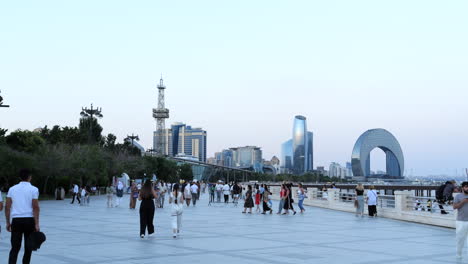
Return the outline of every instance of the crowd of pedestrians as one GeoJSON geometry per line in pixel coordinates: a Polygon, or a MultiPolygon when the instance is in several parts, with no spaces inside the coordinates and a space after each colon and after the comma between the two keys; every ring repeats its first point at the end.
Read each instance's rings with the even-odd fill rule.
{"type": "MultiPolygon", "coordinates": [[[[214,183],[201,183],[195,180],[186,182],[182,180],[178,183],[170,184],[159,181],[146,180],[143,184],[133,181],[127,191],[129,195],[129,209],[135,209],[139,200],[139,211],[140,225],[139,236],[143,238],[155,235],[154,217],[156,209],[164,207],[165,195],[168,195],[168,201],[170,205],[170,212],[171,226],[173,238],[180,236],[184,207],[195,207],[202,193],[208,190],[210,202],[228,203],[232,202],[237,204],[240,199],[244,199],[244,214],[252,214],[253,207],[257,213],[266,214],[273,214],[272,192],[267,184],[249,184],[243,185],[237,182],[225,183],[221,181],[214,183]]],[[[20,175],[21,182],[9,189],[5,205],[6,228],[11,234],[11,248],[9,256],[9,263],[16,263],[23,239],[25,240],[25,247],[23,258],[23,263],[30,263],[33,246],[26,242],[33,233],[39,233],[39,190],[30,184],[32,173],[28,170],[21,170],[20,175]]],[[[457,257],[461,258],[463,248],[468,237],[468,182],[464,182],[459,188],[454,181],[449,181],[437,189],[436,199],[442,214],[446,213],[443,205],[453,205],[454,210],[458,210],[456,225],[457,257]],[[454,192],[462,192],[454,197],[454,192]]],[[[277,214],[285,215],[297,213],[294,207],[297,198],[297,205],[301,213],[305,213],[304,201],[308,196],[307,190],[300,182],[294,190],[293,183],[283,182],[280,187],[277,214]]],[[[366,203],[369,217],[376,217],[379,194],[372,185],[366,191],[362,184],[358,184],[354,191],[354,201],[356,216],[364,217],[364,207],[366,203]]],[[[105,189],[107,207],[111,208],[121,206],[126,186],[121,180],[114,183],[110,183],[105,189]]],[[[86,186],[80,186],[75,183],[72,187],[72,205],[76,199],[80,205],[89,205],[90,194],[94,191],[86,186]]],[[[428,200],[427,211],[433,211],[432,201],[428,200]]],[[[4,207],[2,196],[0,192],[0,212],[4,207]]],[[[321,188],[322,196],[328,190],[321,188]]]]}

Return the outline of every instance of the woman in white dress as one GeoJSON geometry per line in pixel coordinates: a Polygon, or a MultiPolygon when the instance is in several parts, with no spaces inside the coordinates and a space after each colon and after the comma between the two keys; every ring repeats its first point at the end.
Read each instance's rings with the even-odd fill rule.
{"type": "Polygon", "coordinates": [[[170,194],[170,198],[168,202],[172,204],[171,212],[171,216],[173,233],[173,238],[177,238],[178,233],[180,233],[181,221],[182,220],[183,206],[184,201],[183,196],[179,189],[179,186],[180,185],[176,184],[173,186],[173,190],[170,194]]]}

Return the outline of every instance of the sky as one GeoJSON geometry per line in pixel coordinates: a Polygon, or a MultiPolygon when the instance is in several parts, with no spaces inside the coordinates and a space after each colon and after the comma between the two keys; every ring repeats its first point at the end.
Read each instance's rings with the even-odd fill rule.
{"type": "MultiPolygon", "coordinates": [[[[399,140],[404,153],[406,175],[460,174],[468,165],[467,117],[468,109],[468,2],[464,0],[442,1],[347,1],[271,1],[207,1],[56,1],[3,1],[0,5],[0,89],[5,103],[12,107],[0,109],[0,127],[10,129],[33,129],[47,125],[77,126],[81,107],[102,106],[104,116],[100,121],[105,133],[115,133],[120,141],[129,134],[136,133],[144,147],[151,147],[156,123],[152,116],[152,108],[157,106],[157,84],[162,73],[166,86],[166,107],[171,110],[166,126],[179,121],[208,131],[208,155],[229,147],[252,145],[261,146],[265,160],[280,155],[280,144],[292,137],[292,126],[294,115],[306,116],[308,129],[314,132],[314,166],[327,166],[333,161],[343,164],[349,160],[356,139],[369,128],[385,128],[399,140]]],[[[385,164],[383,151],[372,151],[372,170],[384,169],[385,164]]]]}

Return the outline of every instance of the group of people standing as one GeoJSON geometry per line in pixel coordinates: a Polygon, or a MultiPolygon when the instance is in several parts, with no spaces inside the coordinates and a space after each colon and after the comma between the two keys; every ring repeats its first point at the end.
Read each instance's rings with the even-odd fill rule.
{"type": "Polygon", "coordinates": [[[78,204],[83,205],[89,205],[90,199],[90,195],[92,192],[90,187],[88,186],[84,186],[80,187],[76,184],[74,184],[72,188],[72,191],[73,195],[71,204],[73,204],[76,197],[78,204]]]}
{"type": "Polygon", "coordinates": [[[374,186],[370,186],[365,198],[364,199],[364,194],[365,190],[363,184],[359,183],[356,187],[355,192],[356,197],[355,200],[354,205],[356,209],[356,216],[360,216],[363,217],[364,215],[364,203],[366,202],[368,205],[368,213],[370,217],[377,217],[377,208],[378,194],[374,186]]]}
{"type": "MultiPolygon", "coordinates": [[[[261,211],[261,214],[266,214],[268,211],[271,215],[273,213],[271,197],[272,194],[266,184],[259,185],[255,184],[253,188],[251,184],[247,186],[247,191],[245,194],[245,198],[244,209],[242,213],[252,213],[252,209],[255,203],[256,209],[256,213],[261,211]],[[262,210],[260,208],[260,204],[262,204],[262,210]]],[[[290,209],[295,216],[296,212],[293,205],[294,201],[293,196],[292,183],[282,183],[280,190],[280,198],[278,206],[278,210],[277,214],[281,214],[285,215],[289,214],[290,209]]],[[[304,199],[307,198],[307,191],[302,184],[298,184],[298,187],[296,196],[298,199],[298,205],[302,214],[305,210],[303,203],[304,199]]]]}
{"type": "Polygon", "coordinates": [[[237,203],[240,196],[242,192],[242,188],[239,183],[235,182],[228,183],[224,183],[224,182],[220,180],[216,183],[209,183],[208,186],[209,191],[210,195],[210,203],[214,203],[215,201],[215,193],[216,195],[216,201],[217,203],[221,203],[221,198],[224,197],[224,203],[229,203],[230,198],[228,197],[231,197],[232,202],[237,203]]]}

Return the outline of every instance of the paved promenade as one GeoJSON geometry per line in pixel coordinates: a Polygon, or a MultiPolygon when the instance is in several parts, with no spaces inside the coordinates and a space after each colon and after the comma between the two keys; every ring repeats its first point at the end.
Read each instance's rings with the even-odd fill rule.
{"type": "MultiPolygon", "coordinates": [[[[89,208],[70,204],[70,200],[62,201],[41,201],[41,229],[47,236],[47,240],[41,249],[33,254],[32,263],[62,264],[67,263],[87,264],[104,263],[122,264],[171,263],[237,263],[267,263],[271,264],[298,263],[357,263],[366,264],[389,263],[423,264],[438,263],[455,263],[455,230],[379,218],[375,219],[359,218],[349,213],[309,207],[304,215],[287,216],[252,214],[241,214],[242,206],[218,204],[208,207],[206,194],[195,207],[185,208],[183,219],[182,236],[176,239],[172,239],[168,205],[163,209],[157,209],[155,217],[156,237],[139,239],[139,217],[138,210],[128,210],[128,196],[125,196],[123,206],[118,208],[106,208],[105,197],[93,197],[89,208]]],[[[5,222],[2,216],[2,231],[0,245],[0,262],[6,259],[10,236],[4,229],[5,222]]],[[[463,263],[468,263],[468,256],[463,263]]]]}

